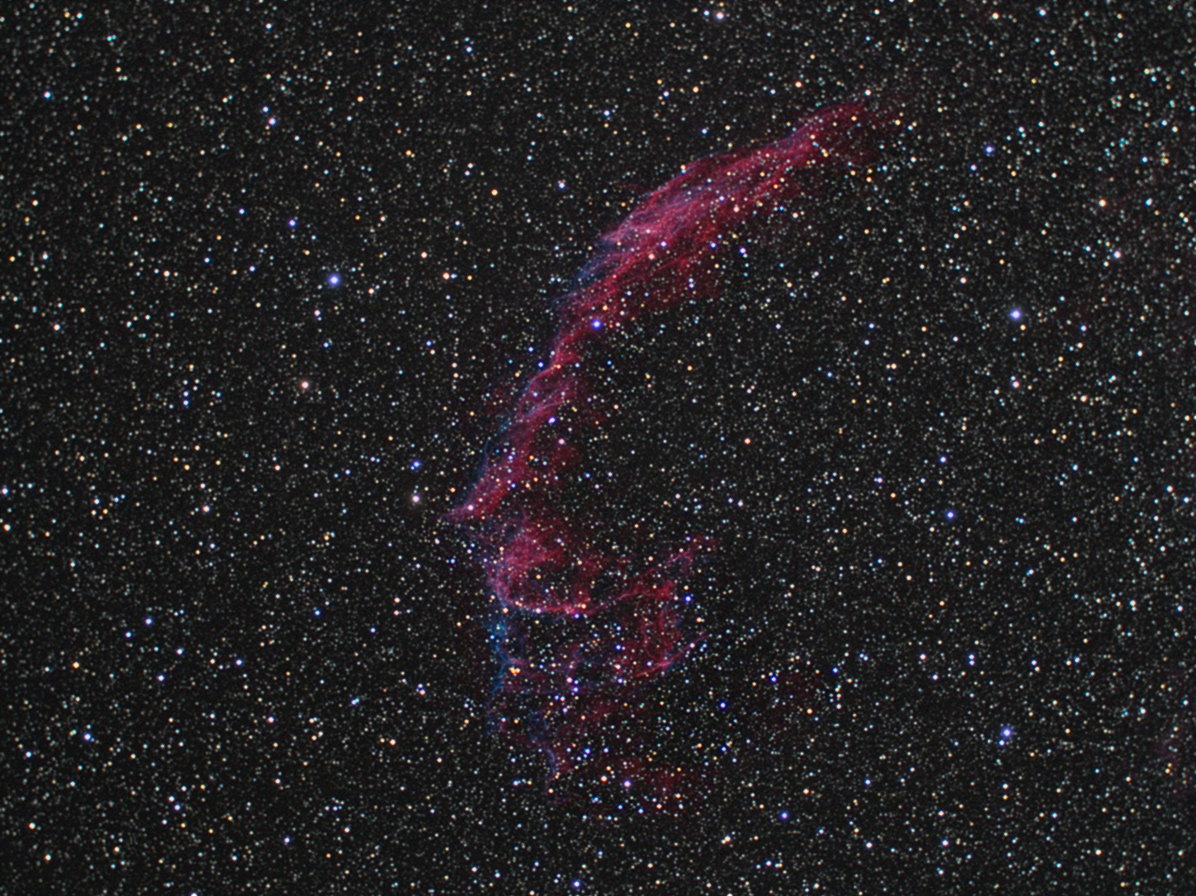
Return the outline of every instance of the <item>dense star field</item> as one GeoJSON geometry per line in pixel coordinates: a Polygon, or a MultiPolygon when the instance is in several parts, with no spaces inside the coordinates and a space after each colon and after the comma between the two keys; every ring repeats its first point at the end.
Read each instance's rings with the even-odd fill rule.
{"type": "Polygon", "coordinates": [[[883,2],[868,4],[379,4],[338,11],[327,4],[151,4],[135,9],[28,5],[3,13],[0,334],[0,512],[4,893],[689,894],[1072,892],[1186,893],[1196,890],[1196,148],[1195,8],[1188,3],[883,2]]]}

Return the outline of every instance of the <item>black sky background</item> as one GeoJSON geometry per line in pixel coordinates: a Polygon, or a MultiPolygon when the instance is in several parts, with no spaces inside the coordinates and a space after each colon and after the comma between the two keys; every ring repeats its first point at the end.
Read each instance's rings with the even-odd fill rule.
{"type": "Polygon", "coordinates": [[[1196,888],[1196,654],[1191,629],[1196,484],[1192,4],[876,3],[799,4],[452,4],[28,5],[2,14],[0,377],[0,670],[4,685],[3,891],[15,893],[656,893],[1091,892],[1184,893],[1196,888]],[[750,234],[724,264],[722,298],[647,320],[593,363],[620,410],[592,451],[615,514],[664,535],[711,532],[721,549],[690,582],[708,641],[639,704],[632,727],[646,762],[684,768],[685,808],[657,812],[649,795],[578,785],[563,803],[545,796],[543,758],[488,729],[487,598],[473,549],[440,515],[464,494],[509,401],[553,334],[552,309],[600,235],[689,160],[784,135],[813,109],[854,96],[891,104],[900,120],[870,172],[824,189],[795,231],[750,234]]]}

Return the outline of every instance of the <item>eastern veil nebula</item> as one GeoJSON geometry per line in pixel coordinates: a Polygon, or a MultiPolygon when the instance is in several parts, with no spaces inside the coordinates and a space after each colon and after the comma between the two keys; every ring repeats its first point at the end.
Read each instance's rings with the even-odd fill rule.
{"type": "Polygon", "coordinates": [[[640,320],[687,302],[717,298],[719,261],[733,233],[738,241],[813,211],[821,178],[846,175],[871,159],[884,114],[862,102],[848,102],[820,111],[783,139],[699,160],[644,198],[623,222],[600,238],[597,252],[559,303],[559,326],[546,356],[519,396],[467,497],[449,513],[449,519],[469,530],[479,547],[494,611],[488,628],[499,664],[490,712],[499,729],[533,746],[548,760],[550,792],[570,775],[630,787],[633,783],[663,800],[675,793],[679,769],[652,768],[625,739],[608,736],[635,716],[641,689],[664,676],[698,646],[702,636],[686,616],[684,582],[697,559],[714,548],[716,533],[694,533],[669,547],[659,545],[612,512],[586,480],[597,472],[587,469],[586,444],[618,410],[615,403],[592,388],[585,371],[587,357],[640,320]]]}

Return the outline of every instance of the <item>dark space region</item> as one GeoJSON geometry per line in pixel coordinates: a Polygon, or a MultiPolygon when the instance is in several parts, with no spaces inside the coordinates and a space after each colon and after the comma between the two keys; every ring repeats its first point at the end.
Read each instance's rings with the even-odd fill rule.
{"type": "MultiPolygon", "coordinates": [[[[0,890],[15,893],[777,894],[1196,891],[1196,371],[1196,9],[1191,2],[457,3],[25,3],[1,11],[0,181],[0,669],[3,719],[0,890]],[[498,701],[510,631],[488,588],[477,534],[448,520],[501,448],[512,410],[557,334],[563,296],[602,275],[586,262],[640,201],[697,160],[782,139],[818,112],[849,102],[884,111],[874,154],[849,173],[828,167],[785,220],[749,221],[713,251],[714,294],[645,314],[589,349],[583,367],[602,420],[586,424],[584,461],[560,502],[634,557],[699,533],[709,540],[677,582],[677,629],[694,643],[640,688],[609,691],[602,722],[578,730],[592,753],[576,775],[555,772],[540,733],[556,722],[541,700],[498,701]]],[[[633,619],[524,619],[528,660],[586,642],[585,683],[607,688],[602,665],[633,619]]]]}

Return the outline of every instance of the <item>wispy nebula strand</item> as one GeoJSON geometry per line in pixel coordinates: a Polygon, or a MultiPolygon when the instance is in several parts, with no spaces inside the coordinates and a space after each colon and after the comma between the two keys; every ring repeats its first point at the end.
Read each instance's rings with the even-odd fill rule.
{"type": "Polygon", "coordinates": [[[559,303],[559,326],[541,368],[527,383],[470,492],[448,518],[469,529],[481,549],[487,584],[496,606],[491,635],[500,666],[490,713],[500,727],[532,744],[548,758],[552,780],[582,767],[610,767],[612,759],[598,763],[597,733],[612,719],[630,715],[636,690],[664,675],[700,641],[683,620],[682,584],[696,559],[714,544],[710,534],[696,532],[675,547],[646,553],[618,535],[627,527],[595,499],[566,498],[570,486],[586,473],[585,441],[611,413],[586,379],[586,354],[638,319],[677,307],[681,302],[718,297],[718,263],[733,233],[737,241],[776,226],[782,215],[798,215],[814,196],[819,178],[866,163],[872,155],[881,114],[860,102],[846,102],[816,113],[782,140],[694,161],[679,175],[646,196],[620,224],[600,238],[597,252],[559,303]]]}

